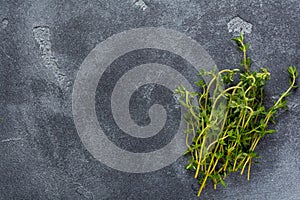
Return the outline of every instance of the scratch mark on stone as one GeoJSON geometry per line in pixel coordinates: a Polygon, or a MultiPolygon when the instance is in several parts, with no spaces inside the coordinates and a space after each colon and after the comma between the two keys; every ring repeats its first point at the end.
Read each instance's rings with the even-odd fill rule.
{"type": "Polygon", "coordinates": [[[273,100],[275,100],[279,99],[279,95],[273,95],[275,96],[271,96],[272,101],[273,100]]]}
{"type": "Polygon", "coordinates": [[[247,22],[239,17],[235,17],[229,21],[227,25],[229,33],[230,32],[231,34],[231,32],[235,35],[239,35],[239,34],[241,31],[244,35],[245,33],[250,34],[252,31],[253,24],[247,22]]]}
{"type": "Polygon", "coordinates": [[[289,109],[291,109],[289,110],[297,108],[299,105],[299,104],[292,102],[290,102],[287,104],[288,108],[289,109]]]}
{"type": "Polygon", "coordinates": [[[133,5],[138,8],[144,11],[149,8],[147,4],[142,0],[133,0],[133,5]]]}
{"type": "Polygon", "coordinates": [[[66,84],[66,86],[67,88],[72,86],[73,82],[72,80],[68,80],[66,84]]]}
{"type": "Polygon", "coordinates": [[[86,199],[93,200],[94,198],[94,197],[93,193],[89,191],[83,186],[79,183],[77,183],[75,184],[79,186],[76,188],[76,192],[81,195],[85,197],[86,199]]]}
{"type": "Polygon", "coordinates": [[[9,22],[7,18],[4,18],[1,23],[1,28],[4,29],[7,27],[9,22]]]}
{"type": "Polygon", "coordinates": [[[10,138],[6,139],[0,141],[2,142],[9,142],[22,140],[22,138],[10,138]]]}
{"type": "Polygon", "coordinates": [[[38,26],[33,29],[33,34],[35,39],[39,45],[41,51],[43,62],[43,63],[49,70],[53,71],[54,75],[58,82],[60,86],[62,86],[65,78],[65,74],[59,70],[57,63],[57,60],[54,55],[51,48],[52,45],[50,39],[50,31],[49,27],[43,26],[38,26]]]}
{"type": "Polygon", "coordinates": [[[261,9],[263,5],[263,4],[262,0],[259,0],[260,6],[261,9]]]}
{"type": "Polygon", "coordinates": [[[0,46],[0,50],[4,53],[6,57],[14,61],[15,63],[16,61],[16,60],[7,54],[5,50],[0,46]]]}

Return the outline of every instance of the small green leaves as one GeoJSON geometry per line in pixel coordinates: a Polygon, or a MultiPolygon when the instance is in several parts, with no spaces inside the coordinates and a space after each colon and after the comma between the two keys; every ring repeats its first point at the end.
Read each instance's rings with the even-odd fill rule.
{"type": "Polygon", "coordinates": [[[288,71],[291,77],[295,76],[297,79],[298,75],[298,71],[296,67],[294,66],[290,66],[288,69],[288,71]]]}
{"type": "Polygon", "coordinates": [[[220,175],[219,174],[219,179],[218,179],[221,185],[223,185],[224,188],[226,188],[226,184],[220,175]]]}
{"type": "Polygon", "coordinates": [[[197,178],[200,185],[198,195],[199,197],[203,189],[207,185],[207,181],[212,181],[215,189],[218,183],[226,187],[224,179],[230,173],[240,170],[241,174],[248,168],[248,180],[250,177],[250,169],[252,164],[256,163],[255,159],[259,158],[255,149],[258,143],[265,135],[274,133],[276,131],[268,128],[269,122],[274,122],[278,109],[283,109],[287,107],[287,102],[286,98],[291,94],[292,89],[297,88],[296,80],[299,74],[295,65],[288,68],[290,86],[268,110],[263,104],[265,95],[264,88],[267,82],[270,78],[270,73],[267,68],[263,68],[259,71],[250,71],[251,60],[247,55],[247,51],[250,47],[250,43],[244,43],[244,37],[242,33],[240,36],[232,39],[243,54],[241,65],[245,72],[235,69],[227,69],[217,72],[217,70],[207,71],[201,69],[198,75],[202,77],[196,84],[202,92],[197,93],[187,91],[183,86],[179,86],[174,92],[179,95],[179,102],[187,111],[184,116],[187,126],[185,133],[191,144],[187,144],[188,148],[184,154],[190,158],[189,162],[184,169],[195,171],[195,178],[197,178]],[[225,110],[225,114],[214,110],[214,104],[216,106],[217,96],[226,98],[227,103],[219,103],[219,107],[225,110]],[[202,76],[209,76],[211,80],[208,84],[203,81],[202,76]],[[228,86],[224,91],[219,89],[220,82],[228,86]],[[210,133],[219,133],[218,135],[210,133]]]}
{"type": "Polygon", "coordinates": [[[291,66],[288,68],[288,72],[290,76],[289,83],[291,85],[293,85],[293,87],[291,88],[295,89],[299,87],[297,85],[296,87],[295,81],[296,83],[296,79],[297,79],[299,74],[297,68],[295,66],[291,66]],[[293,83],[294,78],[295,80],[293,83]]]}
{"type": "Polygon", "coordinates": [[[195,163],[188,163],[190,164],[186,165],[185,169],[188,170],[192,170],[190,169],[196,170],[196,167],[195,163]]]}
{"type": "Polygon", "coordinates": [[[243,59],[241,60],[241,64],[240,64],[246,71],[247,72],[249,73],[250,71],[250,67],[252,62],[251,61],[249,57],[247,57],[247,50],[249,49],[250,45],[249,41],[248,43],[244,43],[244,37],[242,33],[239,34],[241,35],[237,37],[232,39],[234,42],[235,40],[238,50],[241,50],[239,51],[243,52],[243,59]]]}
{"type": "Polygon", "coordinates": [[[245,44],[245,49],[248,50],[250,46],[250,43],[249,42],[245,44]]]}
{"type": "Polygon", "coordinates": [[[197,83],[196,81],[196,85],[201,88],[202,88],[206,85],[205,84],[203,79],[200,79],[197,83]]]}
{"type": "Polygon", "coordinates": [[[244,39],[244,37],[242,33],[239,33],[241,34],[237,37],[230,39],[236,42],[237,47],[241,47],[243,43],[244,39]]]}

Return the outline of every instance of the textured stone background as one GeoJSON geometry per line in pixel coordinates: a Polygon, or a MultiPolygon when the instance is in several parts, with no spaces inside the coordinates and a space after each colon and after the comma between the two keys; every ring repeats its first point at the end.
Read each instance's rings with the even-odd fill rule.
{"type": "MultiPolygon", "coordinates": [[[[120,172],[109,168],[92,157],[82,144],[76,132],[71,111],[71,98],[72,86],[79,67],[86,56],[97,44],[116,33],[133,28],[152,26],[170,28],[183,33],[199,42],[209,53],[220,68],[231,67],[241,58],[230,39],[241,27],[246,34],[247,40],[251,42],[250,53],[254,61],[253,68],[257,69],[261,66],[269,66],[273,76],[267,88],[268,101],[273,101],[287,86],[287,66],[292,64],[299,67],[300,49],[300,0],[275,1],[252,0],[248,1],[226,0],[216,1],[202,0],[138,0],[92,0],[86,1],[64,0],[30,0],[26,1],[8,0],[0,0],[0,7],[0,168],[0,199],[197,199],[195,195],[198,186],[192,175],[184,170],[185,159],[181,158],[171,165],[158,171],[145,174],[132,174],[120,172]]],[[[219,187],[215,192],[210,185],[203,191],[202,199],[285,199],[296,200],[300,199],[300,99],[299,90],[289,97],[289,111],[280,113],[276,127],[279,132],[268,136],[258,145],[258,150],[263,159],[252,168],[252,177],[249,183],[244,176],[234,175],[227,178],[227,189],[219,187]]]]}

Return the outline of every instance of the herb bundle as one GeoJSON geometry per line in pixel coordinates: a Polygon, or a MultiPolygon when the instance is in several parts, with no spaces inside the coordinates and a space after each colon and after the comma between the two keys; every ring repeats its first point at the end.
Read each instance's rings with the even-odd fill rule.
{"type": "Polygon", "coordinates": [[[265,67],[258,71],[250,71],[251,61],[247,54],[250,44],[244,42],[244,37],[241,33],[240,36],[232,39],[242,53],[243,57],[240,64],[243,69],[227,69],[220,71],[214,70],[209,72],[202,70],[198,76],[208,77],[209,82],[205,82],[201,78],[197,84],[201,92],[197,93],[188,91],[182,86],[179,86],[174,92],[179,95],[179,103],[188,111],[183,115],[187,125],[186,134],[186,138],[187,150],[184,154],[189,156],[189,162],[186,169],[195,171],[195,178],[198,179],[200,186],[198,193],[198,197],[210,179],[215,187],[219,183],[226,187],[224,180],[229,173],[239,171],[242,175],[247,169],[248,181],[250,178],[250,172],[253,159],[258,157],[257,153],[255,149],[260,140],[267,134],[270,134],[276,131],[268,128],[270,122],[274,122],[276,113],[280,109],[288,107],[286,98],[292,90],[296,88],[296,81],[298,74],[296,67],[292,66],[288,67],[289,79],[289,87],[270,108],[266,108],[263,103],[265,95],[264,92],[264,87],[270,78],[270,73],[265,67]]]}

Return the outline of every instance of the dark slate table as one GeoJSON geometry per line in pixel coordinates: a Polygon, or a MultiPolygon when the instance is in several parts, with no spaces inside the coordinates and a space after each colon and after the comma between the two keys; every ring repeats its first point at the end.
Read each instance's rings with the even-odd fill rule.
{"type": "MultiPolygon", "coordinates": [[[[198,187],[197,181],[184,169],[186,158],[181,157],[165,166],[157,166],[156,162],[145,172],[147,167],[140,165],[140,173],[130,173],[138,170],[122,161],[111,163],[107,155],[101,163],[101,153],[95,154],[87,142],[98,144],[89,137],[83,142],[84,135],[79,135],[74,118],[73,91],[77,73],[92,50],[110,37],[137,28],[154,27],[172,30],[185,38],[191,38],[201,46],[220,69],[236,67],[241,55],[237,51],[230,39],[240,31],[244,32],[251,45],[249,54],[253,60],[253,69],[268,66],[272,74],[267,89],[267,104],[275,100],[287,87],[287,74],[286,70],[289,65],[296,65],[299,70],[300,46],[300,0],[274,1],[252,0],[248,1],[226,0],[219,1],[175,0],[126,0],[122,1],[96,0],[86,1],[64,0],[1,0],[0,5],[0,135],[0,199],[193,199],[197,199],[196,194],[198,187]],[[153,172],[152,167],[161,168],[153,172]]],[[[140,64],[159,63],[177,68],[190,82],[196,78],[191,66],[175,53],[148,48],[127,53],[116,59],[98,84],[94,95],[96,116],[108,139],[119,148],[130,152],[146,154],[164,147],[171,142],[177,129],[180,112],[170,90],[155,83],[139,84],[129,100],[129,120],[138,126],[145,126],[151,124],[150,116],[168,116],[162,132],[147,138],[135,137],[120,129],[112,117],[110,99],[111,91],[118,80],[126,73],[140,64]],[[165,112],[159,106],[154,109],[152,104],[160,104],[164,106],[165,112]]],[[[230,175],[227,179],[227,189],[218,187],[216,191],[209,184],[202,194],[202,199],[263,199],[296,200],[300,199],[300,97],[298,90],[289,97],[288,110],[279,113],[277,124],[273,126],[278,132],[268,136],[259,143],[257,150],[262,158],[252,169],[251,179],[248,183],[245,175],[230,175]]],[[[118,46],[135,44],[131,39],[112,48],[108,45],[100,46],[105,55],[118,52],[118,46]]],[[[151,75],[151,69],[149,73],[141,71],[134,76],[145,82],[151,75]]],[[[169,41],[166,45],[171,45],[175,52],[178,41],[169,41]]],[[[116,111],[123,109],[122,101],[117,101],[116,111]]],[[[82,98],[88,97],[89,92],[82,94],[82,98]]],[[[86,118],[84,122],[89,123],[92,119],[86,118]]],[[[96,56],[99,62],[105,58],[96,56]]],[[[150,36],[144,34],[145,41],[150,36]]],[[[110,148],[106,153],[114,153],[110,148]]],[[[158,38],[156,45],[161,45],[158,38]]],[[[154,76],[157,71],[152,69],[154,76]]],[[[192,47],[186,51],[193,51],[192,47]]]]}

